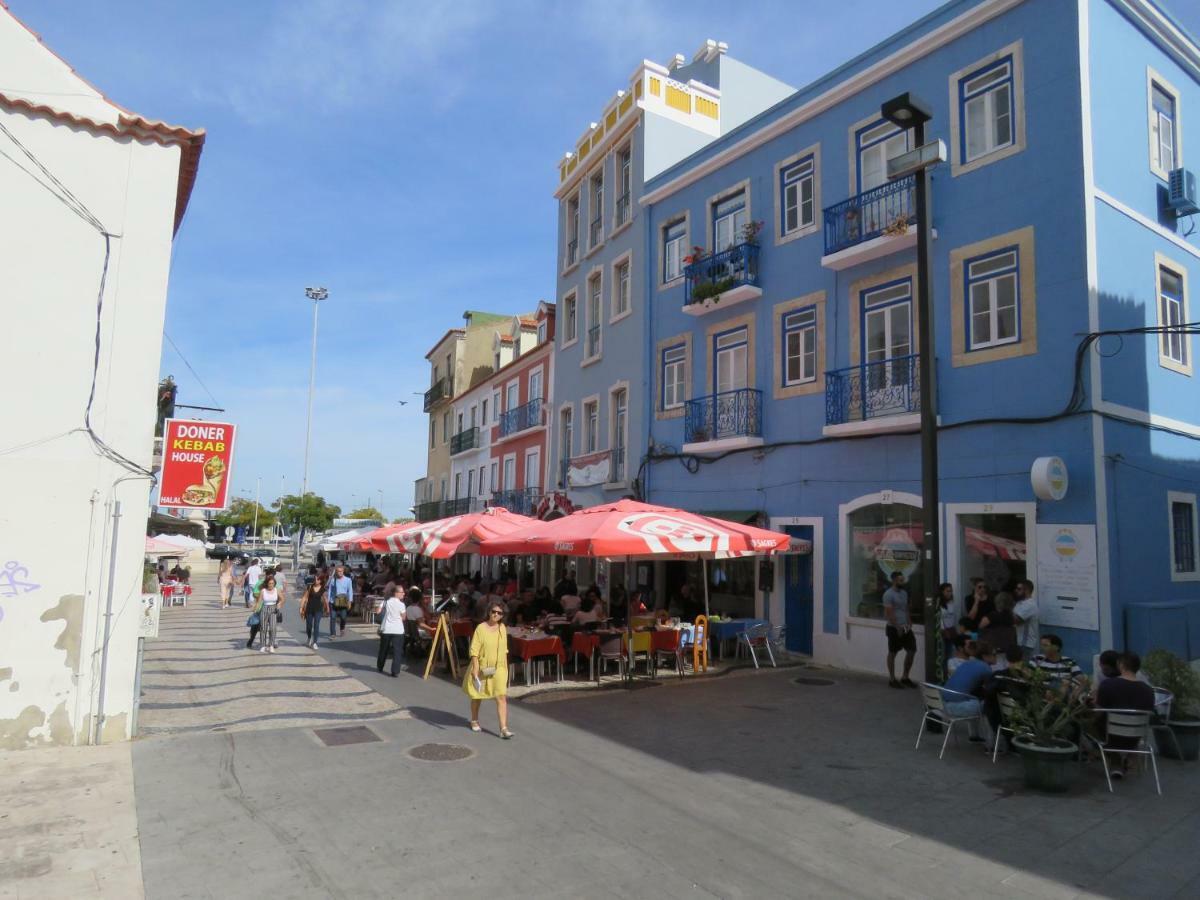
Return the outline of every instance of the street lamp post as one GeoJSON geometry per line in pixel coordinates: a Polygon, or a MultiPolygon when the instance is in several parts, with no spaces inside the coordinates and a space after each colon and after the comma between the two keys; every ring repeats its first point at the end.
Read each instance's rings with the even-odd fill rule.
{"type": "MultiPolygon", "coordinates": [[[[300,511],[307,493],[312,422],[313,397],[315,384],[315,369],[317,358],[317,343],[319,302],[328,298],[329,292],[325,287],[306,287],[304,295],[313,301],[313,319],[310,373],[307,407],[307,417],[304,462],[300,500],[300,511]]],[[[293,563],[296,568],[299,563],[299,551],[304,529],[302,525],[297,530],[297,538],[294,547],[293,563]]]]}
{"type": "Polygon", "coordinates": [[[252,530],[252,534],[256,541],[258,534],[257,529],[258,511],[260,506],[261,488],[261,476],[256,479],[255,509],[254,510],[252,530]]]}
{"type": "MultiPolygon", "coordinates": [[[[940,581],[940,537],[938,471],[936,358],[930,251],[932,225],[929,162],[915,170],[915,207],[918,229],[917,252],[917,287],[919,391],[920,414],[923,536],[921,567],[925,636],[925,680],[932,682],[940,681],[945,661],[938,614],[937,587],[940,581]]],[[[913,129],[915,151],[925,146],[925,125],[933,117],[930,107],[914,94],[906,93],[883,103],[880,115],[903,129],[913,129]]]]}

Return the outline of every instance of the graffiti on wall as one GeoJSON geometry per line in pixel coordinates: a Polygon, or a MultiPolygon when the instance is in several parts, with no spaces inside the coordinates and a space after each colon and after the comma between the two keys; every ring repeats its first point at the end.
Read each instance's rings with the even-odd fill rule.
{"type": "MultiPolygon", "coordinates": [[[[11,598],[38,590],[41,586],[29,580],[29,570],[16,561],[8,561],[0,570],[0,597],[11,598]]],[[[4,616],[3,607],[0,607],[0,622],[4,616]]]]}

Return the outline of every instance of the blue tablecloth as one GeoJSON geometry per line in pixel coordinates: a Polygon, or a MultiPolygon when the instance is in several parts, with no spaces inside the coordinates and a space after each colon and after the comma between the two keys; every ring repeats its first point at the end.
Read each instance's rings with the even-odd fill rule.
{"type": "Polygon", "coordinates": [[[735,639],[750,626],[759,625],[769,625],[768,620],[748,618],[742,619],[723,620],[718,622],[710,622],[711,639],[719,641],[735,639]]]}

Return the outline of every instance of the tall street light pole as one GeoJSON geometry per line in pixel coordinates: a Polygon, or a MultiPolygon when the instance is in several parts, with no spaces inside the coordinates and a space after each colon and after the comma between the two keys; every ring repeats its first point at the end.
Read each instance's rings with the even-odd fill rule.
{"type": "Polygon", "coordinates": [[[252,534],[255,540],[257,540],[258,534],[257,527],[258,515],[258,511],[260,507],[261,487],[261,476],[256,479],[255,509],[254,510],[252,530],[252,534]]]}
{"type": "Polygon", "coordinates": [[[884,103],[881,108],[881,116],[904,130],[913,129],[915,147],[900,160],[889,162],[889,177],[915,173],[915,208],[918,230],[917,253],[917,301],[918,327],[923,539],[921,565],[925,637],[925,681],[941,682],[944,665],[944,643],[940,638],[937,595],[940,578],[940,537],[938,471],[936,361],[933,294],[931,280],[931,260],[932,210],[930,200],[930,169],[944,154],[929,153],[925,147],[925,125],[933,117],[929,105],[911,93],[905,93],[884,103]]]}
{"type": "MultiPolygon", "coordinates": [[[[315,370],[317,358],[317,343],[319,302],[328,298],[329,292],[325,287],[306,287],[305,296],[313,301],[313,322],[309,388],[308,392],[306,432],[302,486],[300,501],[301,510],[307,492],[312,423],[313,398],[315,385],[315,370]]],[[[293,563],[295,568],[299,563],[300,544],[303,534],[303,525],[297,531],[297,539],[294,546],[293,563]]]]}

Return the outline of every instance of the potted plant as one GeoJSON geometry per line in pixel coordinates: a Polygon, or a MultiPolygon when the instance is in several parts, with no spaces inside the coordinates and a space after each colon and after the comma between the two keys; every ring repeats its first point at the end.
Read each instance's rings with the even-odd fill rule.
{"type": "Polygon", "coordinates": [[[1171,691],[1173,698],[1170,717],[1165,725],[1175,734],[1175,741],[1167,740],[1157,742],[1162,756],[1194,761],[1200,758],[1200,702],[1200,677],[1189,663],[1165,649],[1155,649],[1146,656],[1142,668],[1153,685],[1171,691]]]}
{"type": "Polygon", "coordinates": [[[1016,733],[1012,742],[1022,757],[1025,785],[1046,792],[1062,792],[1068,789],[1072,761],[1080,750],[1072,739],[1078,734],[1081,721],[1088,715],[1085,692],[1072,683],[1062,683],[1049,677],[1044,670],[1033,668],[1027,670],[1023,689],[1017,697],[1012,717],[1016,733]]]}

